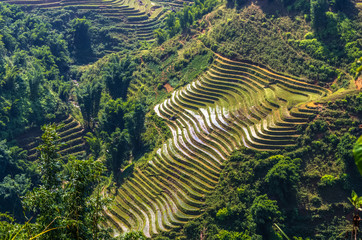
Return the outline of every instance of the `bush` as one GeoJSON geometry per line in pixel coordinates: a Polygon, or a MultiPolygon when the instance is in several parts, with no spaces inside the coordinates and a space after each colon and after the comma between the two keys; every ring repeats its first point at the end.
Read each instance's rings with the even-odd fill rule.
{"type": "Polygon", "coordinates": [[[273,223],[274,222],[280,219],[281,219],[281,213],[277,205],[277,201],[270,200],[267,196],[266,194],[256,197],[250,209],[251,215],[254,221],[257,225],[257,232],[262,233],[260,234],[267,235],[271,231],[271,227],[273,223]]]}
{"type": "Polygon", "coordinates": [[[331,187],[331,186],[335,185],[338,179],[335,177],[331,175],[326,174],[326,175],[323,176],[320,181],[318,185],[323,187],[327,186],[331,187]]]}
{"type": "Polygon", "coordinates": [[[216,215],[216,218],[221,221],[225,221],[230,214],[229,210],[226,208],[221,208],[223,209],[219,209],[216,215]]]}
{"type": "Polygon", "coordinates": [[[291,196],[295,191],[300,178],[299,173],[300,164],[301,160],[297,159],[292,160],[291,158],[282,156],[281,155],[277,155],[280,159],[277,164],[274,165],[268,172],[265,178],[265,182],[267,183],[270,190],[271,194],[275,194],[279,199],[286,202],[287,200],[291,199],[291,196]]]}
{"type": "Polygon", "coordinates": [[[321,201],[320,197],[316,196],[313,196],[311,199],[311,204],[315,207],[320,207],[322,203],[322,199],[321,201]]]}
{"type": "Polygon", "coordinates": [[[253,239],[248,235],[247,231],[246,233],[238,232],[229,231],[225,230],[221,230],[216,236],[216,239],[219,240],[249,240],[253,239]]]}

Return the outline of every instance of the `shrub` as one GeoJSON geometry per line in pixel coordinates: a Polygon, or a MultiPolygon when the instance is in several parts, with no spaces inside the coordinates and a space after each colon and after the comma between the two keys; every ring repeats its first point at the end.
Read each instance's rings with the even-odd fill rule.
{"type": "Polygon", "coordinates": [[[321,198],[317,196],[313,196],[311,199],[311,204],[315,207],[320,207],[322,203],[321,199],[319,199],[321,198]]]}
{"type": "Polygon", "coordinates": [[[226,219],[230,214],[229,210],[226,208],[221,208],[223,209],[219,209],[216,215],[216,218],[221,221],[227,220],[226,219]]]}
{"type": "Polygon", "coordinates": [[[278,155],[280,160],[274,165],[268,172],[265,178],[265,182],[267,183],[269,188],[272,192],[270,192],[276,194],[279,199],[283,201],[287,201],[290,197],[290,193],[295,191],[300,178],[299,173],[300,163],[301,159],[296,159],[292,160],[291,158],[282,156],[278,155]]]}
{"type": "Polygon", "coordinates": [[[250,240],[252,239],[246,231],[246,233],[240,232],[228,231],[226,230],[222,230],[216,235],[216,239],[219,240],[250,240]]]}

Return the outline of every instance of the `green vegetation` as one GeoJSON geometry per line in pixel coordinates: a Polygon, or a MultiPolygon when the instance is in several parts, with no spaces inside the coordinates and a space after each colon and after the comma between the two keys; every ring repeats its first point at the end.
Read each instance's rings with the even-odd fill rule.
{"type": "Polygon", "coordinates": [[[101,214],[102,208],[109,200],[101,196],[100,189],[101,187],[100,182],[104,177],[105,168],[101,162],[95,161],[91,158],[86,160],[81,160],[71,157],[65,165],[61,162],[59,153],[57,153],[60,148],[59,140],[60,138],[57,132],[58,126],[54,125],[45,125],[43,128],[42,142],[39,146],[40,155],[38,169],[41,175],[40,182],[37,187],[27,192],[23,198],[22,203],[28,213],[37,213],[36,221],[29,223],[31,219],[22,226],[11,224],[14,220],[6,215],[2,215],[3,220],[1,223],[1,238],[6,239],[11,238],[16,236],[22,239],[29,238],[29,239],[36,238],[37,234],[42,233],[44,239],[53,239],[57,238],[68,239],[94,238],[103,237],[109,235],[108,231],[103,230],[98,227],[102,220],[101,214]]]}
{"type": "MultiPolygon", "coordinates": [[[[302,134],[299,138],[296,147],[283,150],[278,153],[254,151],[244,148],[232,154],[229,161],[220,175],[220,182],[212,194],[206,200],[206,211],[201,217],[190,222],[183,227],[181,232],[175,231],[165,234],[170,239],[198,239],[201,233],[208,239],[218,239],[222,236],[244,236],[253,239],[283,239],[275,235],[280,231],[274,228],[273,223],[277,223],[289,237],[296,236],[305,238],[324,237],[335,239],[343,238],[346,230],[351,231],[352,227],[346,228],[345,215],[354,209],[349,203],[348,198],[352,189],[360,189],[360,177],[353,163],[352,149],[356,139],[352,134],[358,132],[354,126],[358,126],[359,122],[352,124],[348,120],[353,113],[340,116],[344,111],[344,107],[331,109],[326,105],[322,115],[301,129],[302,134]],[[333,185],[325,184],[315,184],[315,182],[326,182],[333,176],[333,185]],[[327,223],[323,220],[324,216],[333,216],[332,223],[327,223]],[[326,125],[327,121],[337,123],[333,125],[326,125]]],[[[354,194],[351,199],[358,199],[354,194]]]]}
{"type": "Polygon", "coordinates": [[[10,0],[8,4],[0,4],[0,239],[176,239],[180,240],[205,239],[341,239],[353,236],[350,215],[356,213],[361,206],[361,146],[362,80],[360,75],[362,56],[362,5],[348,0],[276,0],[253,2],[238,0],[152,1],[148,0],[36,1],[10,0]]]}
{"type": "Polygon", "coordinates": [[[356,143],[353,149],[354,157],[355,157],[355,161],[359,171],[360,171],[360,172],[362,176],[362,136],[361,136],[356,143]]]}

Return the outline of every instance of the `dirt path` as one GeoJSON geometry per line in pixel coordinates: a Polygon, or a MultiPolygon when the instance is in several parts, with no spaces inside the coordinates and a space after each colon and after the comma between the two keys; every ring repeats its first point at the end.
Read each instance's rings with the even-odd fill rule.
{"type": "Polygon", "coordinates": [[[167,91],[168,93],[172,91],[174,88],[168,83],[167,83],[163,86],[167,91]]]}
{"type": "Polygon", "coordinates": [[[357,80],[355,82],[357,90],[361,90],[362,88],[362,77],[361,77],[357,78],[357,80]]]}

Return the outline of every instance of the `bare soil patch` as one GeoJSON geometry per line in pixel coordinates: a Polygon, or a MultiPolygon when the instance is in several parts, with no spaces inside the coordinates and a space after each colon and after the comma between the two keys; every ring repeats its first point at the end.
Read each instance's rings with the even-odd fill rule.
{"type": "Polygon", "coordinates": [[[168,93],[172,91],[174,88],[168,83],[167,83],[163,86],[167,91],[168,93]]]}
{"type": "Polygon", "coordinates": [[[360,76],[355,82],[357,89],[357,90],[361,90],[362,88],[362,79],[360,76]]]}

